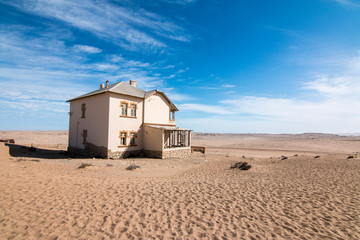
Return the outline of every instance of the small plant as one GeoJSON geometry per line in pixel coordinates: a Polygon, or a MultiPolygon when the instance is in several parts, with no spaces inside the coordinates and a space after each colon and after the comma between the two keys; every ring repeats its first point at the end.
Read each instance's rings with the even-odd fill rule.
{"type": "Polygon", "coordinates": [[[133,170],[139,168],[140,168],[140,166],[133,164],[129,165],[126,169],[127,170],[133,170]]]}
{"type": "Polygon", "coordinates": [[[87,167],[94,166],[92,164],[88,163],[82,163],[78,168],[78,169],[82,169],[87,167]]]}

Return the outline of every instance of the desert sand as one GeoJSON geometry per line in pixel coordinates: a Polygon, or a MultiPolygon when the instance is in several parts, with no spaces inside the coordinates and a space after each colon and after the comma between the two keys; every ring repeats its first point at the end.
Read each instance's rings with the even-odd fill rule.
{"type": "Polygon", "coordinates": [[[223,134],[194,134],[193,145],[206,146],[207,154],[195,153],[189,159],[152,159],[138,158],[118,160],[72,158],[66,154],[67,131],[37,132],[2,131],[0,138],[15,138],[15,145],[0,143],[0,239],[360,239],[360,152],[360,137],[317,134],[285,135],[246,134],[239,135],[223,134]],[[253,167],[248,170],[230,169],[231,164],[239,161],[246,161],[253,167]],[[132,163],[141,167],[131,172],[124,169],[132,163]],[[93,165],[82,169],[77,168],[83,163],[93,165]],[[30,145],[37,147],[36,151],[31,151],[30,145]]]}

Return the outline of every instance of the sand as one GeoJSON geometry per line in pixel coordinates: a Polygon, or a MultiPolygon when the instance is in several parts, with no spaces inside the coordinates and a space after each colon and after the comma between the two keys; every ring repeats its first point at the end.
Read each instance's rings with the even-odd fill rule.
{"type": "Polygon", "coordinates": [[[360,153],[360,138],[313,134],[307,135],[197,135],[193,138],[193,145],[207,145],[207,155],[196,153],[191,158],[163,160],[157,159],[137,159],[115,160],[93,159],[71,159],[65,153],[66,133],[52,132],[0,132],[0,138],[15,138],[16,145],[11,145],[10,156],[7,147],[0,145],[0,239],[360,239],[360,153]],[[230,165],[238,161],[245,161],[253,166],[249,171],[230,169],[230,165]],[[131,164],[140,165],[139,169],[132,171],[124,170],[131,164]],[[39,148],[32,153],[27,147],[33,143],[39,148]],[[77,169],[83,162],[94,165],[83,169],[77,169]],[[285,155],[287,160],[279,160],[285,155]]]}

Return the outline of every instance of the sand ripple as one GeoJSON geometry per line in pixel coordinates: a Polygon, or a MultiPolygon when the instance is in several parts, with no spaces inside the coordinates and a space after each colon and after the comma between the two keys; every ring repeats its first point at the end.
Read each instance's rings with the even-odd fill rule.
{"type": "Polygon", "coordinates": [[[218,156],[209,156],[199,164],[191,168],[162,177],[151,177],[151,170],[155,175],[156,168],[148,171],[146,177],[142,177],[141,172],[125,175],[115,175],[113,171],[124,171],[122,166],[109,168],[100,166],[81,170],[60,161],[54,162],[50,160],[17,162],[15,157],[11,160],[1,160],[0,177],[0,239],[173,239],[356,239],[360,239],[360,159],[347,160],[344,156],[328,155],[317,160],[308,156],[291,157],[286,162],[275,159],[254,159],[250,164],[254,167],[248,171],[230,170],[229,166],[237,159],[222,158],[218,156]]]}

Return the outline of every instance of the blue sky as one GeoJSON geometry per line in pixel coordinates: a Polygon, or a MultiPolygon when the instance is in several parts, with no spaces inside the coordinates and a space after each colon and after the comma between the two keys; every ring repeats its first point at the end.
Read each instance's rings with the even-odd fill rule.
{"type": "Polygon", "coordinates": [[[164,91],[181,111],[176,114],[176,124],[201,132],[253,133],[292,133],[313,132],[336,133],[360,133],[360,1],[350,0],[236,0],[232,1],[208,0],[99,1],[87,0],[80,1],[64,0],[30,0],[26,1],[0,0],[0,130],[64,130],[68,128],[68,117],[69,105],[66,100],[96,89],[108,79],[111,83],[135,79],[139,88],[146,90],[157,89],[164,91]]]}

